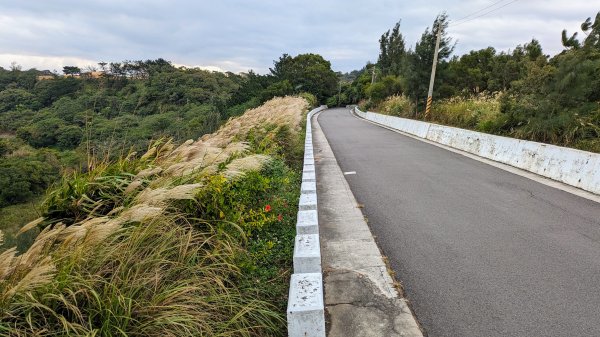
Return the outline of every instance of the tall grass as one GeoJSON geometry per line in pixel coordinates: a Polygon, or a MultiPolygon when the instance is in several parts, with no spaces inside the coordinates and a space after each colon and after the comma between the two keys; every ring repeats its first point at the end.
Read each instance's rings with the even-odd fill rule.
{"type": "Polygon", "coordinates": [[[400,117],[404,117],[408,118],[414,116],[414,105],[409,98],[403,95],[394,95],[387,98],[379,105],[378,110],[380,112],[383,114],[400,117]]]}
{"type": "Polygon", "coordinates": [[[270,304],[252,298],[244,297],[231,281],[240,271],[234,263],[236,256],[242,248],[239,242],[231,238],[225,238],[210,225],[172,216],[159,216],[141,226],[126,227],[97,244],[73,245],[63,240],[60,245],[52,245],[52,251],[40,253],[53,255],[54,266],[45,259],[32,266],[22,265],[21,279],[16,271],[3,285],[5,290],[1,295],[2,319],[0,329],[12,335],[28,336],[42,332],[46,335],[89,335],[108,336],[117,335],[140,336],[245,336],[276,331],[281,318],[270,304]],[[34,279],[31,274],[46,276],[34,279]]]}
{"type": "Polygon", "coordinates": [[[13,247],[0,254],[0,335],[19,336],[85,335],[90,336],[234,336],[281,335],[285,328],[282,304],[291,267],[295,205],[300,182],[299,174],[285,164],[298,152],[302,120],[307,104],[303,98],[272,99],[264,105],[230,121],[215,133],[196,141],[190,140],[178,146],[167,140],[156,141],[142,157],[132,154],[115,162],[94,162],[90,171],[67,177],[45,198],[42,217],[23,227],[23,232],[36,228],[42,229],[32,246],[21,255],[13,247]]]}
{"type": "MultiPolygon", "coordinates": [[[[548,114],[543,117],[535,117],[526,114],[517,118],[509,113],[502,112],[502,104],[507,105],[514,104],[511,97],[502,93],[489,94],[482,93],[476,96],[470,97],[457,96],[449,99],[434,101],[428,121],[440,124],[522,139],[571,147],[587,151],[600,152],[600,109],[588,115],[581,116],[576,113],[568,113],[548,114]]],[[[375,110],[383,114],[407,118],[423,119],[423,114],[415,112],[414,104],[404,96],[390,96],[380,104],[375,110]]],[[[536,101],[529,104],[531,109],[545,109],[551,112],[552,106],[538,106],[536,101]]]]}
{"type": "Polygon", "coordinates": [[[487,131],[493,127],[493,123],[501,116],[500,107],[499,94],[491,95],[484,93],[474,97],[466,98],[458,96],[446,100],[442,100],[433,104],[431,114],[431,120],[443,124],[482,131],[487,131]]]}
{"type": "MultiPolygon", "coordinates": [[[[501,117],[499,95],[489,95],[484,93],[477,96],[468,98],[459,96],[444,100],[438,101],[433,103],[429,121],[436,123],[477,130],[486,132],[493,128],[497,120],[501,117]]],[[[423,117],[423,113],[415,113],[415,107],[408,97],[402,96],[390,96],[377,107],[377,111],[384,114],[407,118],[423,117]]]]}

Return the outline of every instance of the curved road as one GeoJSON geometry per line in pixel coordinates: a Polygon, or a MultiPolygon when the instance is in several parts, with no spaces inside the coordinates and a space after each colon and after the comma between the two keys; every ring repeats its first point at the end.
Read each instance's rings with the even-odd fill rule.
{"type": "Polygon", "coordinates": [[[356,171],[356,175],[345,175],[358,202],[362,203],[372,231],[401,283],[418,319],[430,337],[445,336],[472,337],[501,336],[600,336],[600,204],[539,183],[435,146],[374,125],[352,116],[348,109],[332,109],[321,113],[318,120],[343,171],[356,171]]]}

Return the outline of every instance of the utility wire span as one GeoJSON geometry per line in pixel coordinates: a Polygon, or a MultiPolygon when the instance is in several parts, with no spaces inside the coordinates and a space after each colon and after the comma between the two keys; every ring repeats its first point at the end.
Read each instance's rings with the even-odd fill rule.
{"type": "Polygon", "coordinates": [[[488,11],[476,16],[466,20],[459,22],[460,21],[473,15],[479,13],[484,10],[486,9],[494,6],[503,1],[499,1],[483,9],[476,12],[470,14],[460,20],[458,20],[454,23],[449,25],[449,27],[454,27],[474,20],[501,9],[515,2],[520,1],[518,0],[513,0],[501,6],[488,11]]]}
{"type": "Polygon", "coordinates": [[[471,13],[459,19],[455,20],[455,23],[459,22],[468,18],[485,10],[505,1],[507,0],[499,0],[501,1],[497,1],[477,11],[471,13]]]}

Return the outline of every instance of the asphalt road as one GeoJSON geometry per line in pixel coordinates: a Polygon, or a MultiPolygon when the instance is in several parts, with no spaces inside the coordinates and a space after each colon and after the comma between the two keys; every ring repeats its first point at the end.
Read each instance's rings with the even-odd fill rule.
{"type": "Polygon", "coordinates": [[[466,157],[374,125],[352,116],[348,109],[331,109],[321,114],[318,120],[343,171],[357,171],[356,175],[345,175],[358,202],[362,203],[372,231],[383,253],[387,255],[397,278],[402,284],[419,321],[429,336],[485,337],[490,336],[600,336],[600,204],[539,183],[466,157]]]}

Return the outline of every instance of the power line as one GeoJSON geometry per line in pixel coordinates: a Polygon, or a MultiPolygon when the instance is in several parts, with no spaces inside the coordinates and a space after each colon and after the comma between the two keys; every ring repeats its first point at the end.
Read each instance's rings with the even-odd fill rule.
{"type": "Polygon", "coordinates": [[[471,13],[459,19],[455,20],[455,23],[459,22],[470,17],[483,11],[507,0],[499,0],[501,1],[497,1],[477,11],[471,13]]]}
{"type": "MultiPolygon", "coordinates": [[[[467,20],[449,25],[449,27],[455,27],[462,24],[467,22],[472,21],[481,17],[487,15],[503,8],[509,5],[518,1],[520,0],[514,0],[512,1],[507,3],[497,8],[495,8],[482,14],[478,15],[467,20]]],[[[474,14],[481,12],[481,10],[478,11],[470,14],[469,13],[468,17],[472,16],[474,14]]],[[[497,2],[487,7],[488,8],[489,8],[500,2],[497,2]]]]}

